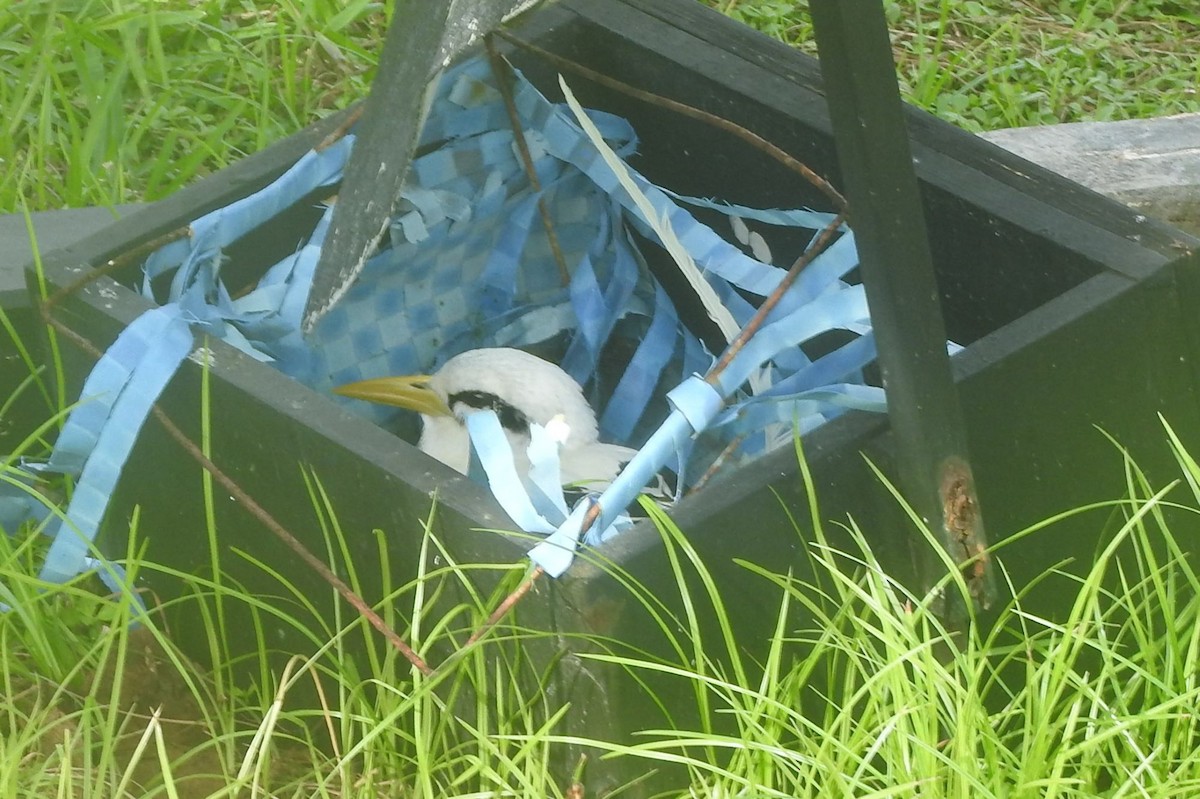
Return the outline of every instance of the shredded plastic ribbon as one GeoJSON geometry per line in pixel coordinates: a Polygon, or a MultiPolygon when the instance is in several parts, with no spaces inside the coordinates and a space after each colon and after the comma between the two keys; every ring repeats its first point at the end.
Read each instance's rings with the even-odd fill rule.
{"type": "Polygon", "coordinates": [[[42,579],[60,583],[80,573],[122,470],[152,405],[192,346],[192,336],[179,306],[165,306],[151,310],[136,320],[118,337],[130,346],[111,348],[96,366],[84,389],[84,396],[97,398],[94,407],[85,402],[69,419],[62,432],[70,447],[56,448],[47,468],[80,475],[60,529],[56,531],[41,571],[42,579]],[[108,411],[101,427],[87,429],[78,417],[98,415],[91,410],[108,411]],[[127,361],[123,356],[135,356],[127,361]]]}
{"type": "MultiPolygon", "coordinates": [[[[68,417],[48,462],[38,470],[76,476],[78,480],[63,520],[49,519],[45,531],[53,538],[41,570],[41,579],[60,583],[93,568],[113,591],[122,590],[123,573],[119,566],[94,556],[94,541],[122,471],[151,408],[193,346],[191,327],[196,324],[263,361],[272,357],[254,345],[237,329],[260,310],[251,307],[252,297],[238,309],[221,287],[216,304],[209,303],[206,289],[217,283],[216,267],[221,249],[294,202],[292,192],[303,194],[338,179],[353,139],[321,153],[310,153],[273,185],[192,224],[190,240],[175,242],[155,252],[147,262],[143,290],[149,294],[151,279],[175,267],[168,303],[148,311],[129,325],[98,361],[85,382],[80,402],[68,417]]],[[[303,302],[283,291],[278,308],[283,313],[292,313],[297,321],[284,325],[278,340],[286,342],[297,325],[303,302]]],[[[47,514],[25,501],[23,518],[11,511],[4,515],[9,530],[26,519],[44,518],[47,514]]],[[[4,504],[10,511],[17,506],[10,496],[4,504]]],[[[269,277],[259,289],[271,291],[269,277]]]]}
{"type": "MultiPolygon", "coordinates": [[[[582,518],[593,501],[587,497],[577,503],[574,510],[568,511],[559,465],[559,449],[566,436],[557,437],[547,428],[537,424],[530,424],[530,443],[526,451],[530,469],[524,476],[518,473],[511,445],[494,410],[486,409],[467,415],[466,420],[472,451],[472,460],[481,469],[490,488],[511,520],[524,531],[548,536],[546,541],[535,546],[529,553],[530,559],[553,577],[561,576],[571,564],[582,527],[582,518]]],[[[599,540],[631,525],[628,515],[618,514],[605,531],[594,537],[599,540]]]]}
{"type": "MultiPolygon", "coordinates": [[[[267,271],[253,291],[234,299],[221,281],[221,251],[313,192],[340,179],[354,136],[306,155],[269,187],[193,221],[189,238],[159,248],[145,263],[142,293],[164,304],[133,323],[97,365],[50,458],[52,469],[80,475],[79,487],[53,544],[43,576],[66,580],[85,566],[90,545],[145,414],[191,346],[191,325],[325,393],[334,385],[370,377],[432,370],[457,353],[480,346],[524,346],[564,336],[563,368],[581,383],[592,387],[607,346],[623,338],[633,353],[608,398],[590,393],[605,439],[632,445],[646,438],[637,456],[602,495],[568,507],[560,485],[556,434],[534,425],[526,474],[518,474],[509,442],[492,413],[468,417],[474,476],[486,484],[519,528],[548,537],[529,556],[553,576],[564,572],[580,539],[598,544],[629,524],[625,509],[664,467],[685,478],[713,448],[694,446],[702,435],[719,443],[741,440],[743,457],[765,450],[795,419],[804,432],[849,408],[882,410],[882,390],[861,384],[862,368],[875,357],[863,289],[846,282],[857,261],[852,232],[843,228],[836,242],[813,260],[724,372],[706,381],[713,358],[643,262],[636,237],[656,238],[654,227],[565,107],[552,103],[518,74],[513,97],[541,188],[534,191],[518,154],[506,110],[486,59],[474,59],[449,70],[439,85],[386,245],[366,263],[358,281],[307,337],[300,334],[300,318],[332,214],[327,208],[305,243],[267,271]],[[570,277],[565,286],[537,211],[540,200],[553,209],[556,237],[570,277]],[[802,345],[834,329],[848,332],[846,343],[812,358],[802,345]],[[600,503],[600,519],[584,533],[581,523],[594,503],[600,503]],[[765,378],[765,390],[751,396],[744,387],[752,375],[765,378]],[[664,378],[680,382],[661,404],[658,392],[664,378]],[[153,296],[169,277],[165,297],[153,296]]],[[[821,230],[835,217],[811,210],[756,209],[671,194],[629,170],[657,220],[665,220],[738,324],[745,325],[785,271],[757,260],[694,218],[689,207],[759,224],[821,230]]],[[[594,110],[587,116],[620,159],[633,157],[637,138],[626,120],[594,110]]],[[[381,420],[393,410],[357,403],[353,408],[381,420]]]]}

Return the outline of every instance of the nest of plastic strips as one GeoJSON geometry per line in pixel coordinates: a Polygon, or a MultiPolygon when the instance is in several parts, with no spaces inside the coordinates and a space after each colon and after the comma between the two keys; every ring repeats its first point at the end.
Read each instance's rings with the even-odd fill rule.
{"type": "MultiPolygon", "coordinates": [[[[510,346],[547,352],[588,391],[604,440],[640,447],[638,456],[604,494],[569,508],[558,494],[548,504],[521,490],[521,478],[485,470],[491,489],[518,526],[550,537],[530,555],[550,573],[562,573],[579,538],[598,542],[625,526],[625,510],[642,487],[664,468],[676,473],[681,492],[709,479],[717,467],[732,468],[852,408],[883,409],[883,390],[863,383],[863,369],[875,358],[864,289],[846,279],[857,264],[852,232],[843,227],[831,247],[805,256],[809,264],[784,291],[785,269],[771,264],[766,243],[779,226],[819,232],[834,223],[834,215],[806,210],[755,209],[676,195],[649,182],[628,165],[638,142],[629,122],[609,114],[551,102],[517,73],[512,98],[529,159],[517,147],[506,101],[488,62],[480,57],[451,69],[440,82],[394,219],[384,242],[343,297],[306,335],[300,322],[334,206],[328,204],[304,245],[269,269],[252,290],[233,297],[222,279],[222,252],[287,208],[326,187],[333,193],[355,140],[352,134],[304,157],[270,187],[192,222],[188,237],[161,247],[145,261],[141,291],[160,306],[130,326],[90,378],[84,394],[114,381],[103,373],[125,349],[161,359],[166,377],[191,348],[189,330],[203,329],[322,393],[351,380],[431,371],[459,352],[486,346],[510,346]],[[648,265],[647,248],[665,249],[708,319],[688,319],[678,311],[678,299],[648,265]],[[717,356],[752,320],[768,296],[772,308],[715,368],[717,356]],[[727,216],[729,240],[696,218],[700,211],[727,216]],[[808,344],[838,330],[838,344],[814,353],[808,344]],[[702,336],[716,325],[723,341],[702,336]]],[[[120,415],[102,399],[68,422],[56,454],[60,470],[80,469],[103,432],[92,429],[120,415]]],[[[355,409],[385,423],[399,411],[355,402],[355,409]]],[[[556,453],[534,429],[534,443],[552,462],[556,453]]],[[[107,473],[92,495],[110,493],[116,477],[107,473]]],[[[150,401],[166,380],[147,380],[150,401]]]]}

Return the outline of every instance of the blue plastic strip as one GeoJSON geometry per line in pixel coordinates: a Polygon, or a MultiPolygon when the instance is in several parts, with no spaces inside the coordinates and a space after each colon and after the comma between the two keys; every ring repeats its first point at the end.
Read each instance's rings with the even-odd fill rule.
{"type": "Polygon", "coordinates": [[[601,540],[599,533],[605,530],[621,512],[631,504],[646,486],[655,481],[660,471],[690,439],[696,431],[691,422],[678,410],[673,410],[611,484],[601,495],[597,501],[603,509],[592,529],[599,531],[594,539],[590,529],[586,540],[590,545],[601,540]]]}
{"type": "Polygon", "coordinates": [[[600,429],[603,435],[617,441],[629,441],[658,385],[660,376],[675,354],[679,319],[663,287],[655,285],[655,309],[651,323],[617,385],[600,419],[600,429]]]}
{"type": "Polygon", "coordinates": [[[96,439],[94,448],[82,466],[82,472],[67,510],[66,518],[56,532],[41,571],[42,578],[54,582],[66,581],[84,569],[89,547],[97,532],[121,471],[133,447],[150,408],[192,347],[192,335],[177,306],[166,306],[146,312],[123,331],[118,341],[125,338],[142,340],[147,331],[156,331],[156,336],[145,349],[144,357],[129,371],[123,366],[117,367],[123,380],[112,404],[109,417],[96,439]]]}
{"type": "Polygon", "coordinates": [[[93,571],[113,595],[127,595],[131,597],[139,608],[145,609],[145,604],[140,595],[129,582],[126,571],[122,565],[102,557],[85,557],[80,572],[93,571]]]}
{"type": "Polygon", "coordinates": [[[310,151],[276,181],[259,191],[192,222],[190,240],[179,240],[158,250],[147,259],[144,269],[143,294],[152,297],[150,281],[159,275],[186,262],[196,251],[196,243],[203,241],[208,258],[288,208],[299,198],[322,186],[329,185],[339,180],[354,142],[354,135],[347,135],[322,151],[310,151]]]}
{"type": "Polygon", "coordinates": [[[667,399],[676,411],[682,414],[696,432],[702,431],[710,420],[714,418],[724,404],[724,398],[714,387],[698,375],[693,375],[681,383],[667,394],[667,399]]]}
{"type": "Polygon", "coordinates": [[[835,384],[815,388],[789,395],[754,398],[730,409],[712,422],[711,428],[727,425],[735,425],[739,431],[750,432],[774,423],[790,424],[792,418],[835,409],[843,410],[854,409],[876,412],[886,411],[886,396],[882,388],[857,384],[835,384]]]}
{"type": "MultiPolygon", "coordinates": [[[[701,198],[678,194],[663,187],[664,194],[686,204],[719,212],[727,216],[733,216],[769,225],[783,227],[799,227],[819,230],[828,226],[835,218],[835,214],[807,209],[761,209],[729,203],[718,200],[701,198]]],[[[844,223],[840,229],[848,230],[844,223]]]]}
{"type": "MultiPolygon", "coordinates": [[[[575,270],[570,287],[570,295],[578,324],[577,331],[562,361],[561,367],[581,383],[585,383],[595,372],[603,349],[618,319],[623,315],[635,288],[638,278],[637,264],[630,252],[620,245],[620,239],[614,239],[611,232],[618,220],[602,215],[600,231],[593,248],[575,270]],[[607,265],[607,280],[600,276],[596,267],[607,265]]],[[[630,411],[641,414],[641,407],[630,411]]]]}
{"type": "Polygon", "coordinates": [[[79,404],[71,412],[57,440],[45,471],[74,475],[81,471],[85,462],[94,449],[120,395],[138,366],[157,344],[174,320],[172,314],[156,311],[145,314],[126,329],[101,357],[84,383],[79,404]]]}
{"type": "Polygon", "coordinates": [[[527,453],[530,465],[526,480],[531,500],[542,516],[558,524],[568,516],[568,510],[562,488],[562,479],[559,458],[560,442],[545,428],[535,423],[530,425],[530,442],[527,453]]]}
{"type": "Polygon", "coordinates": [[[560,577],[572,564],[579,543],[582,536],[582,523],[593,500],[586,499],[577,504],[567,519],[552,532],[546,540],[533,547],[527,554],[531,562],[542,568],[544,572],[553,578],[560,577]]]}
{"type": "Polygon", "coordinates": [[[867,317],[867,304],[862,286],[855,286],[821,297],[820,302],[814,302],[783,319],[763,326],[750,337],[741,350],[719,377],[722,391],[727,396],[746,382],[751,372],[775,353],[786,347],[794,346],[828,330],[841,328],[850,320],[860,320],[867,317]]]}
{"type": "Polygon", "coordinates": [[[490,410],[482,410],[467,415],[465,420],[472,448],[484,471],[491,491],[514,523],[527,532],[550,534],[557,527],[540,514],[530,499],[515,468],[512,449],[495,412],[490,410]]]}
{"type": "Polygon", "coordinates": [[[517,289],[517,271],[536,215],[538,196],[532,194],[525,198],[513,209],[501,234],[495,242],[489,255],[480,280],[482,287],[480,309],[488,318],[511,310],[517,289]]]}
{"type": "Polygon", "coordinates": [[[861,369],[862,365],[875,359],[875,344],[873,335],[865,335],[854,339],[841,347],[827,354],[801,370],[775,381],[768,390],[757,396],[775,396],[790,395],[817,387],[846,380],[861,369]]]}

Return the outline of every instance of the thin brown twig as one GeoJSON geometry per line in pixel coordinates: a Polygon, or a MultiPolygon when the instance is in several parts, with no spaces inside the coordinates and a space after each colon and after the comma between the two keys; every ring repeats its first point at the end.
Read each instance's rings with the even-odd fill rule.
{"type": "Polygon", "coordinates": [[[494,33],[513,45],[537,55],[561,70],[574,72],[596,83],[640,100],[706,123],[726,131],[765,153],[804,178],[828,197],[838,211],[846,211],[846,202],[843,196],[823,177],[776,145],[757,134],[725,118],[672,99],[637,88],[532,44],[502,29],[497,29],[494,33]]]}
{"type": "Polygon", "coordinates": [[[558,268],[563,287],[569,285],[571,277],[549,211],[545,198],[541,195],[542,186],[536,172],[513,97],[511,68],[498,52],[495,47],[493,36],[489,34],[484,39],[485,45],[498,86],[503,99],[515,142],[532,189],[539,195],[537,205],[542,224],[547,236],[548,243],[558,268]]]}
{"type": "Polygon", "coordinates": [[[471,634],[467,642],[467,646],[474,644],[496,625],[528,592],[536,581],[544,572],[540,566],[535,566],[525,577],[520,585],[502,601],[483,624],[471,634]]]}
{"type": "MultiPolygon", "coordinates": [[[[356,593],[329,569],[327,565],[313,555],[291,532],[278,521],[235,481],[216,465],[170,418],[156,403],[152,408],[152,413],[170,436],[242,506],[328,583],[402,654],[410,663],[428,677],[434,672],[423,659],[356,593]]],[[[58,331],[90,355],[98,359],[103,354],[92,342],[46,312],[47,321],[58,331]]]]}
{"type": "Polygon", "coordinates": [[[842,211],[818,235],[815,241],[796,260],[781,281],[759,307],[754,315],[728,346],[716,364],[705,376],[705,380],[711,384],[715,384],[722,373],[760,327],[768,314],[772,311],[806,266],[827,247],[840,226],[845,222],[846,212],[842,211]]]}
{"type": "Polygon", "coordinates": [[[42,303],[42,316],[48,320],[50,311],[67,296],[74,293],[98,279],[122,268],[137,258],[160,248],[165,245],[190,235],[190,226],[184,226],[147,241],[120,254],[98,267],[87,270],[78,278],[60,287],[42,303]]]}
{"type": "Polygon", "coordinates": [[[348,111],[345,119],[319,143],[314,148],[315,152],[320,152],[326,149],[344,137],[352,126],[362,117],[365,107],[365,103],[361,102],[348,111]]]}

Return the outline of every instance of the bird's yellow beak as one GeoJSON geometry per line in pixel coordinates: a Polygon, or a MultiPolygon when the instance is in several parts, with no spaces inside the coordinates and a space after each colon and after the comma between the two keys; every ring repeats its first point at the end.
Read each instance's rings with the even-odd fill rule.
{"type": "Polygon", "coordinates": [[[335,387],[332,391],[338,395],[406,408],[432,416],[448,416],[452,414],[445,402],[428,386],[430,375],[409,375],[404,376],[369,379],[335,387]]]}

